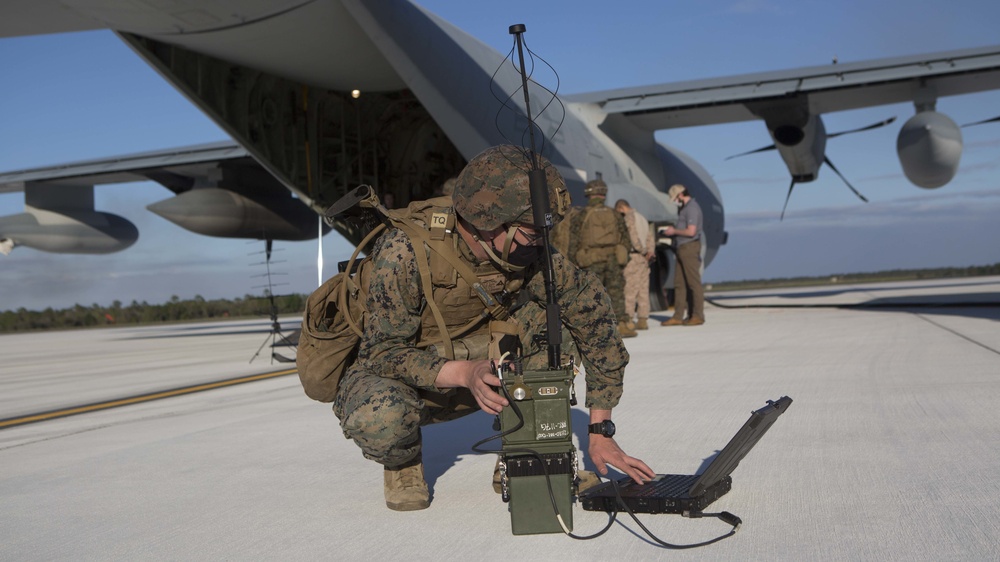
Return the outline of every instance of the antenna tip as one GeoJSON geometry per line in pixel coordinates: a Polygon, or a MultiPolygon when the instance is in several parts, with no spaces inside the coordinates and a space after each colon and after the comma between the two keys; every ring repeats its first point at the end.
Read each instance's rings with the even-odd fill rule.
{"type": "Polygon", "coordinates": [[[523,24],[514,24],[509,27],[509,34],[513,34],[524,33],[526,30],[526,26],[523,24]]]}

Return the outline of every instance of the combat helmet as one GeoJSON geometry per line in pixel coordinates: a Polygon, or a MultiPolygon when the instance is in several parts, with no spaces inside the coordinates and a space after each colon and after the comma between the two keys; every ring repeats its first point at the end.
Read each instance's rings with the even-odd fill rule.
{"type": "Polygon", "coordinates": [[[600,179],[596,179],[588,182],[585,186],[584,193],[587,197],[594,196],[606,196],[608,191],[607,183],[600,179]]]}
{"type": "MultiPolygon", "coordinates": [[[[470,160],[457,178],[452,196],[456,213],[481,232],[491,231],[502,225],[515,223],[534,226],[534,217],[532,213],[528,172],[531,166],[527,150],[511,145],[499,145],[487,149],[470,160]]],[[[545,172],[550,195],[550,204],[554,223],[563,217],[569,203],[568,191],[562,176],[548,160],[538,154],[539,165],[545,172]]]]}

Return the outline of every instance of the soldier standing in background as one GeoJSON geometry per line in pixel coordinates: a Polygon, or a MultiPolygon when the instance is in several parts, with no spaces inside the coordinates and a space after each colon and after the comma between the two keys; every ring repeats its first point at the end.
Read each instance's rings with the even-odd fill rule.
{"type": "Polygon", "coordinates": [[[602,283],[611,298],[618,323],[618,328],[622,337],[634,337],[638,334],[630,325],[630,321],[625,309],[625,285],[623,269],[628,260],[629,235],[623,217],[605,204],[607,185],[599,179],[587,183],[584,192],[588,199],[587,206],[575,213],[571,220],[569,236],[569,254],[578,266],[595,274],[602,283]]]}
{"type": "Polygon", "coordinates": [[[623,215],[629,235],[630,245],[629,258],[624,270],[624,295],[625,311],[629,319],[635,314],[637,318],[635,325],[636,330],[647,330],[650,311],[649,289],[650,275],[650,262],[655,258],[653,230],[644,216],[630,206],[627,200],[619,199],[615,205],[615,210],[623,215]]]}

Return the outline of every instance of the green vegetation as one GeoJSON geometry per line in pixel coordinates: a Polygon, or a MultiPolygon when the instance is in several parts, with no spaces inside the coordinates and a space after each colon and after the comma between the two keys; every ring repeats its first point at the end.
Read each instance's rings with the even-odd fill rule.
{"type": "MultiPolygon", "coordinates": [[[[92,305],[88,307],[80,305],[60,310],[48,308],[43,311],[31,311],[21,308],[16,311],[0,311],[0,333],[124,325],[139,325],[156,323],[241,318],[270,317],[270,303],[266,297],[246,295],[242,298],[207,300],[200,296],[182,301],[175,295],[166,304],[152,304],[134,301],[125,307],[117,300],[110,306],[92,305]]],[[[706,287],[714,291],[882,282],[1000,275],[1000,262],[994,265],[913,270],[894,270],[881,272],[844,274],[816,277],[783,278],[712,283],[706,287]]],[[[276,314],[302,314],[308,295],[303,294],[274,296],[276,314]]]]}
{"type": "MultiPolygon", "coordinates": [[[[0,333],[122,325],[137,325],[170,322],[208,320],[216,320],[245,317],[269,317],[271,312],[269,298],[247,295],[242,298],[209,300],[197,295],[191,300],[181,300],[174,295],[168,303],[151,305],[146,302],[133,302],[125,307],[119,300],[107,307],[94,304],[89,307],[80,305],[60,310],[48,308],[43,311],[31,311],[21,308],[16,311],[0,311],[0,333]]],[[[273,297],[277,314],[302,313],[308,295],[293,294],[273,297]]]]}
{"type": "Polygon", "coordinates": [[[912,270],[894,270],[866,273],[841,274],[812,277],[780,278],[761,280],[751,280],[711,283],[705,287],[712,291],[740,290],[766,288],[815,286],[820,285],[891,282],[902,281],[1000,275],[1000,263],[991,265],[912,270]]]}

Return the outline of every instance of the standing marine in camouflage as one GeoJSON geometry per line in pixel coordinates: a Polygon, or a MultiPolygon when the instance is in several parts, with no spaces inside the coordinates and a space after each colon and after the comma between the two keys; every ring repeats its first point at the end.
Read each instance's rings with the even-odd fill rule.
{"type": "Polygon", "coordinates": [[[626,199],[619,199],[615,205],[615,210],[623,216],[628,230],[630,243],[629,259],[624,269],[625,291],[625,312],[631,320],[633,313],[637,318],[635,325],[636,330],[647,330],[650,311],[649,287],[650,283],[650,263],[655,257],[653,229],[644,216],[633,208],[626,199]]]}
{"type": "MultiPolygon", "coordinates": [[[[404,511],[428,508],[431,499],[423,474],[421,425],[456,419],[480,409],[497,415],[509,402],[495,390],[501,383],[491,369],[491,359],[498,359],[500,348],[513,343],[528,369],[547,368],[547,352],[535,336],[544,332],[546,296],[542,271],[544,251],[540,231],[533,223],[528,184],[529,157],[517,146],[500,146],[489,149],[472,159],[457,178],[452,206],[435,209],[433,223],[452,225],[436,232],[451,244],[464,267],[472,268],[482,287],[503,305],[501,311],[490,310],[448,258],[425,252],[425,244],[415,243],[400,229],[389,230],[375,243],[367,304],[369,313],[356,361],[342,377],[333,407],[345,436],[354,440],[365,457],[383,465],[385,502],[390,509],[404,511]],[[441,338],[439,319],[443,320],[453,338],[441,338]],[[433,285],[433,302],[429,302],[422,286],[433,285]]],[[[624,369],[628,361],[609,298],[598,280],[556,253],[553,257],[557,296],[564,324],[575,339],[586,370],[586,401],[592,424],[609,419],[622,394],[624,369]]],[[[587,453],[603,475],[609,463],[641,483],[656,475],[644,462],[625,453],[611,437],[591,434],[587,453]]],[[[555,203],[559,203],[566,184],[552,165],[539,156],[555,203]]],[[[559,215],[561,205],[555,204],[554,215],[559,215]]]]}
{"type": "Polygon", "coordinates": [[[571,220],[569,232],[569,254],[576,265],[596,275],[603,285],[611,298],[615,315],[618,321],[618,329],[622,337],[633,337],[638,335],[630,325],[629,317],[626,313],[624,295],[625,290],[623,269],[628,260],[629,236],[623,217],[605,204],[607,186],[601,179],[587,182],[584,193],[588,198],[587,206],[574,214],[571,220]]]}

